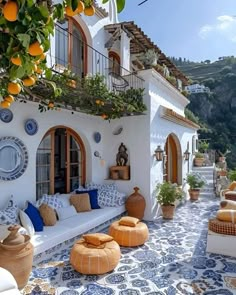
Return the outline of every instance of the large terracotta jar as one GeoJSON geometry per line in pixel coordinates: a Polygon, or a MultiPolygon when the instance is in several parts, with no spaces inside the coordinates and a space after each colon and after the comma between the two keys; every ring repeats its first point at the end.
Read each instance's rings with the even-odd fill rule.
{"type": "Polygon", "coordinates": [[[27,235],[22,235],[18,233],[20,227],[19,225],[15,225],[8,228],[10,232],[9,236],[0,243],[0,266],[8,270],[14,277],[17,283],[19,289],[21,289],[27,284],[30,273],[31,273],[33,260],[33,246],[30,242],[30,237],[27,235]]]}
{"type": "Polygon", "coordinates": [[[125,204],[125,207],[129,216],[138,218],[138,219],[142,220],[143,216],[144,216],[144,212],[146,205],[145,199],[139,192],[138,193],[139,189],[138,187],[134,187],[134,191],[136,191],[128,197],[125,204]]]}

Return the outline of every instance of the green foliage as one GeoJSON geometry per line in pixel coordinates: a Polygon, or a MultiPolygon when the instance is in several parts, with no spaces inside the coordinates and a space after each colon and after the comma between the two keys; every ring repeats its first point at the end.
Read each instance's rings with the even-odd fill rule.
{"type": "Polygon", "coordinates": [[[199,189],[201,188],[206,184],[206,180],[198,173],[189,173],[186,180],[190,187],[190,189],[199,189]]]}
{"type": "Polygon", "coordinates": [[[224,67],[223,67],[221,71],[220,70],[221,74],[223,74],[223,75],[231,72],[232,70],[232,66],[226,66],[224,67]]]}
{"type": "Polygon", "coordinates": [[[178,184],[174,184],[170,182],[164,182],[161,184],[157,184],[156,189],[156,191],[157,195],[156,195],[158,202],[162,205],[174,205],[175,201],[177,200],[181,200],[183,197],[183,192],[181,188],[176,185],[178,184]]]}
{"type": "MultiPolygon", "coordinates": [[[[125,2],[127,1],[124,0],[116,0],[117,8],[118,13],[119,13],[123,10],[125,6],[125,2]]],[[[102,3],[104,4],[110,1],[111,0],[103,0],[102,3]]]]}
{"type": "Polygon", "coordinates": [[[196,152],[195,154],[195,158],[203,159],[204,158],[204,154],[203,154],[200,152],[196,152]]]}
{"type": "Polygon", "coordinates": [[[186,118],[197,124],[199,124],[199,118],[191,111],[187,108],[185,108],[185,114],[186,118]]]}
{"type": "Polygon", "coordinates": [[[76,79],[76,76],[67,70],[63,75],[59,74],[54,74],[50,81],[42,80],[44,88],[47,83],[47,92],[46,96],[48,101],[45,101],[44,96],[42,92],[42,88],[38,88],[38,86],[33,87],[32,92],[37,95],[37,97],[41,98],[39,107],[41,112],[48,110],[48,102],[53,102],[57,108],[63,105],[70,106],[75,110],[77,109],[88,114],[100,116],[104,119],[109,120],[122,117],[122,116],[142,113],[147,109],[143,101],[143,93],[144,89],[135,89],[131,88],[121,93],[115,93],[108,90],[105,82],[105,78],[98,74],[94,76],[88,76],[82,79],[76,79]],[[57,88],[57,84],[61,87],[57,88]],[[59,88],[61,92],[58,92],[59,88]],[[55,94],[57,91],[57,96],[55,94]]]}
{"type": "Polygon", "coordinates": [[[236,181],[236,170],[230,170],[228,174],[228,176],[231,182],[234,181],[236,181]]]}
{"type": "Polygon", "coordinates": [[[198,149],[200,153],[203,153],[207,151],[209,147],[209,143],[207,141],[203,140],[199,140],[198,149]]]}

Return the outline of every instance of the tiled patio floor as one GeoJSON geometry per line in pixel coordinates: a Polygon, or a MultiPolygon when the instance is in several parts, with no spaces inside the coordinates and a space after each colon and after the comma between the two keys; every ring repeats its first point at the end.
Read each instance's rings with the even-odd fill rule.
{"type": "Polygon", "coordinates": [[[174,220],[170,221],[164,221],[160,218],[157,222],[147,222],[151,236],[146,244],[140,247],[130,248],[121,247],[122,255],[120,262],[114,271],[105,275],[99,276],[86,276],[76,272],[70,267],[69,258],[70,249],[61,250],[57,253],[52,253],[51,257],[33,269],[28,286],[24,289],[23,294],[48,295],[46,294],[75,295],[108,295],[112,294],[127,295],[139,295],[143,294],[154,295],[193,295],[198,294],[231,295],[236,294],[236,258],[213,254],[205,254],[208,219],[213,216],[218,208],[218,201],[213,195],[211,199],[202,197],[198,202],[192,203],[188,201],[177,209],[174,220]]]}

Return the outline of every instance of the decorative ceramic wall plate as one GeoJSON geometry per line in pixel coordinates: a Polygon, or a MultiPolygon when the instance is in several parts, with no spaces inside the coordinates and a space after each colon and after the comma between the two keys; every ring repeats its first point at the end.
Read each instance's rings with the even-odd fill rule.
{"type": "Polygon", "coordinates": [[[36,120],[34,119],[28,119],[27,121],[26,119],[25,126],[25,130],[28,135],[33,135],[37,133],[38,129],[38,124],[36,120]]]}
{"type": "Polygon", "coordinates": [[[0,112],[0,117],[1,121],[6,122],[4,123],[8,123],[11,122],[13,118],[13,114],[11,110],[9,109],[1,109],[0,112]]]}
{"type": "Polygon", "coordinates": [[[99,132],[95,132],[94,135],[94,139],[96,143],[99,143],[101,140],[101,134],[99,132]]]}
{"type": "Polygon", "coordinates": [[[13,180],[19,178],[25,171],[27,167],[28,163],[28,154],[27,149],[23,142],[19,139],[15,137],[3,137],[1,138],[0,139],[0,180],[6,180],[4,181],[13,180]]]}
{"type": "Polygon", "coordinates": [[[118,135],[122,133],[123,129],[123,127],[122,126],[118,126],[113,132],[113,135],[118,135]]]}

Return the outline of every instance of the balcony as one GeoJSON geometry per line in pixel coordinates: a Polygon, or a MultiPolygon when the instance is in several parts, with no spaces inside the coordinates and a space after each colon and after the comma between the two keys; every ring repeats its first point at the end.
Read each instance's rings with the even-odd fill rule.
{"type": "Polygon", "coordinates": [[[50,53],[47,57],[47,66],[52,69],[53,75],[42,79],[32,90],[31,95],[34,100],[40,102],[39,109],[43,111],[48,109],[48,102],[45,102],[45,97],[54,103],[58,107],[63,107],[90,114],[101,116],[105,119],[113,119],[125,116],[142,114],[146,109],[142,99],[143,89],[143,80],[135,74],[123,68],[114,60],[107,58],[106,56],[82,41],[82,37],[77,31],[73,31],[73,34],[69,32],[67,22],[55,26],[55,36],[51,43],[51,48],[50,53]],[[63,92],[53,99],[53,92],[55,89],[49,85],[53,81],[63,92]]]}

